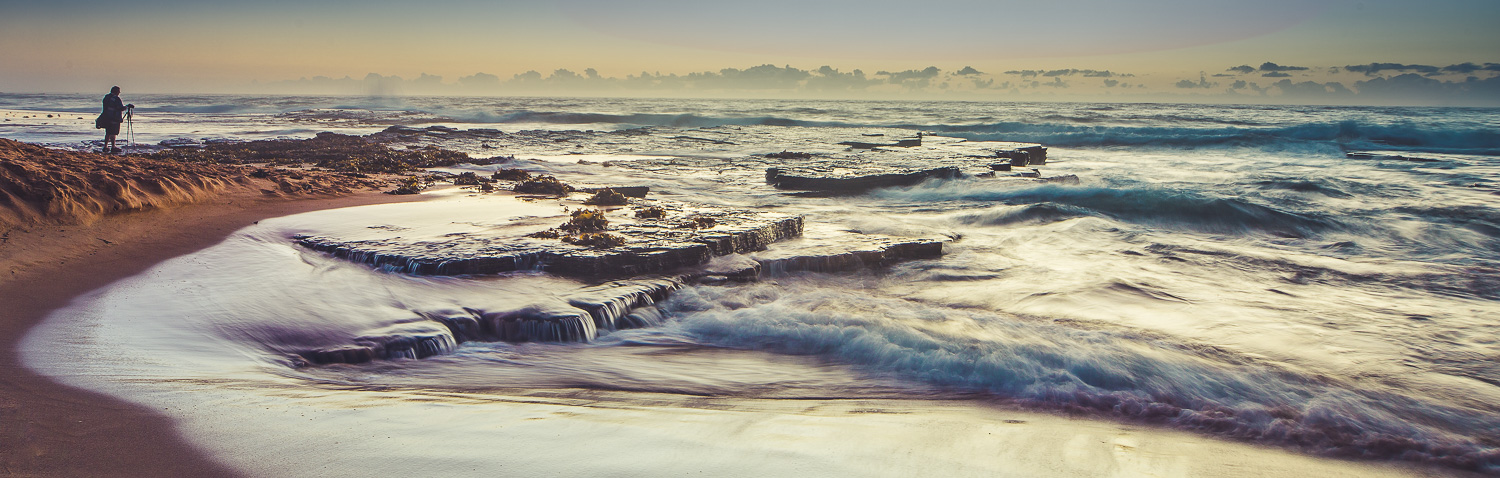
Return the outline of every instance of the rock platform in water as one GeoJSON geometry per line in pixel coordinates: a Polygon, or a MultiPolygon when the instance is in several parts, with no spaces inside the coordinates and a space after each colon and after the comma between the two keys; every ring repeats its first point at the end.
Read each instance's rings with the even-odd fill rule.
{"type": "Polygon", "coordinates": [[[450,353],[460,344],[466,342],[588,342],[609,331],[653,326],[661,324],[662,314],[654,305],[685,284],[685,279],[678,277],[649,277],[606,283],[577,290],[555,301],[502,310],[484,310],[465,307],[451,310],[416,311],[410,320],[360,334],[351,343],[303,351],[297,355],[309,364],[363,363],[375,360],[418,359],[450,353]]]}
{"type": "Polygon", "coordinates": [[[700,282],[716,282],[725,280],[752,281],[764,277],[799,272],[813,272],[828,273],[887,267],[903,261],[941,257],[946,238],[922,238],[900,237],[852,231],[824,224],[810,224],[805,229],[802,237],[779,242],[762,251],[716,259],[705,266],[701,275],[692,278],[700,282]]]}
{"type": "Polygon", "coordinates": [[[996,157],[1010,159],[1009,163],[1012,167],[1046,165],[1047,156],[1047,148],[1039,145],[1035,145],[1006,150],[996,150],[996,157]]]}
{"type": "Polygon", "coordinates": [[[880,154],[860,152],[789,158],[783,164],[765,168],[765,181],[778,189],[824,192],[836,194],[852,194],[885,187],[911,186],[930,179],[950,179],[967,176],[994,177],[993,171],[1010,171],[1012,166],[1042,165],[1046,163],[1047,149],[1040,145],[1024,143],[972,141],[956,138],[924,135],[923,142],[896,150],[881,150],[880,154]]]}
{"type": "Polygon", "coordinates": [[[1396,152],[1383,152],[1379,151],[1365,152],[1356,152],[1346,152],[1346,158],[1353,159],[1367,159],[1390,160],[1417,162],[1441,162],[1447,159],[1406,156],[1396,152]]]}
{"type": "Polygon", "coordinates": [[[615,225],[608,232],[631,237],[626,247],[600,250],[527,235],[552,228],[570,217],[559,213],[555,202],[492,198],[467,199],[472,210],[488,215],[492,204],[506,215],[492,223],[458,222],[415,214],[390,216],[393,223],[348,232],[349,241],[326,237],[301,237],[298,242],[309,248],[331,252],[336,257],[400,273],[416,274],[502,272],[508,270],[564,270],[591,283],[537,303],[500,305],[481,303],[453,304],[442,310],[412,310],[412,317],[349,335],[338,344],[293,351],[296,364],[364,363],[377,360],[418,359],[447,354],[464,342],[589,342],[610,331],[657,326],[665,319],[656,305],[687,284],[719,284],[803,271],[836,272],[889,266],[899,261],[935,257],[942,254],[944,238],[913,239],[854,231],[819,223],[805,229],[802,217],[657,201],[634,200],[633,205],[662,209],[662,218],[634,219],[637,207],[610,208],[605,216],[615,225]],[[642,252],[673,255],[668,261],[642,252]],[[657,269],[662,272],[633,273],[641,269],[657,269]]]}
{"type": "Polygon", "coordinates": [[[581,187],[577,188],[578,192],[593,194],[597,193],[605,189],[609,189],[626,197],[631,198],[645,198],[649,194],[650,186],[605,186],[603,187],[581,187]]]}
{"type": "Polygon", "coordinates": [[[861,192],[885,187],[914,185],[930,178],[949,179],[961,176],[960,168],[948,166],[929,169],[901,169],[826,167],[774,167],[766,169],[766,182],[780,189],[807,190],[839,192],[861,192]]]}
{"type": "Polygon", "coordinates": [[[666,276],[649,276],[603,283],[574,290],[554,301],[498,310],[463,307],[445,310],[415,312],[412,319],[360,334],[350,343],[300,352],[299,357],[310,364],[363,363],[376,360],[417,359],[450,353],[463,342],[588,342],[612,331],[659,326],[665,318],[656,305],[689,283],[714,284],[736,281],[743,282],[795,272],[838,272],[888,266],[900,261],[938,257],[943,253],[943,238],[916,239],[863,233],[819,225],[813,227],[809,236],[781,242],[763,251],[717,257],[701,266],[666,276]]]}
{"type": "Polygon", "coordinates": [[[638,205],[659,207],[666,213],[660,218],[639,218],[633,216],[634,207],[601,208],[611,225],[605,232],[623,239],[623,246],[599,248],[565,242],[559,239],[533,236],[568,221],[568,215],[526,218],[481,232],[455,232],[428,239],[414,239],[400,236],[354,240],[320,236],[297,236],[297,244],[343,259],[388,270],[417,275],[449,275],[490,274],[522,270],[534,270],[592,277],[627,276],[654,273],[698,265],[718,256],[760,251],[771,243],[801,235],[804,220],[798,216],[641,200],[638,205]]]}

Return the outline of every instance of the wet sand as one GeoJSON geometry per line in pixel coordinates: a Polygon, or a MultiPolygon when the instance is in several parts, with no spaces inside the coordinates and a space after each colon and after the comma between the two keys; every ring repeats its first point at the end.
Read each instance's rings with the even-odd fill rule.
{"type": "Polygon", "coordinates": [[[316,210],[380,203],[418,200],[419,196],[394,196],[368,191],[340,197],[269,198],[253,188],[228,192],[213,200],[185,206],[111,215],[89,225],[33,225],[0,232],[0,342],[0,430],[0,476],[236,476],[234,471],[214,461],[181,438],[170,420],[150,410],[97,393],[60,385],[23,367],[17,347],[25,333],[52,311],[68,305],[75,297],[138,273],[163,260],[190,253],[218,243],[234,231],[263,219],[316,210]]]}

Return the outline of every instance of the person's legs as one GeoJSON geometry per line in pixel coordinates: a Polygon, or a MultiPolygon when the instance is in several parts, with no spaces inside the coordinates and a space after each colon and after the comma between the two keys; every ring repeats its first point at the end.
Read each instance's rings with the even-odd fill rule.
{"type": "Polygon", "coordinates": [[[104,151],[105,153],[118,152],[117,139],[120,127],[118,123],[114,124],[107,124],[105,128],[105,140],[104,151]]]}

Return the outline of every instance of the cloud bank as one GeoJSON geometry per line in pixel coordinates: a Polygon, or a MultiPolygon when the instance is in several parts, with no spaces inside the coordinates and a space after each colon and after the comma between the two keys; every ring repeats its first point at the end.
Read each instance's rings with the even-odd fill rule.
{"type": "Polygon", "coordinates": [[[990,74],[967,65],[951,71],[935,66],[868,73],[860,69],[846,70],[827,65],[812,69],[767,64],[688,73],[643,72],[609,77],[589,67],[582,70],[556,69],[548,73],[532,70],[506,77],[480,72],[450,80],[425,73],[410,79],[373,73],[360,77],[317,77],[254,84],[257,92],[344,95],[526,95],[850,98],[1007,100],[1064,99],[1104,100],[1364,104],[1410,104],[1500,106],[1500,62],[1466,62],[1443,66],[1377,62],[1363,65],[1323,66],[1286,65],[1268,61],[1255,66],[1246,63],[1212,75],[1199,71],[1195,78],[1154,76],[1092,68],[1016,69],[990,74]]]}

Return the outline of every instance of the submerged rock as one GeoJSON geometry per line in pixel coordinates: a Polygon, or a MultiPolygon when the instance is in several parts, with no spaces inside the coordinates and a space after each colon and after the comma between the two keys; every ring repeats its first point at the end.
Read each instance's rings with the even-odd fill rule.
{"type": "Polygon", "coordinates": [[[164,140],[158,143],[160,146],[172,148],[177,147],[195,147],[200,144],[197,140],[190,138],[184,138],[181,137],[177,138],[172,138],[164,140]]]}
{"type": "Polygon", "coordinates": [[[833,254],[820,254],[756,257],[765,272],[772,274],[794,272],[839,272],[886,266],[896,262],[905,260],[940,257],[942,253],[942,241],[915,241],[901,243],[874,245],[865,249],[833,254]]]}
{"type": "Polygon", "coordinates": [[[918,132],[915,139],[902,139],[898,140],[894,143],[875,143],[848,141],[837,143],[840,145],[844,145],[854,149],[871,149],[883,147],[898,147],[909,148],[922,146],[923,133],[918,132]]]}
{"type": "Polygon", "coordinates": [[[1037,182],[1070,185],[1076,185],[1080,183],[1079,177],[1070,173],[1069,175],[1064,175],[1038,179],[1037,182]]]}
{"type": "Polygon", "coordinates": [[[615,186],[617,187],[593,188],[578,188],[577,191],[592,194],[597,194],[605,190],[612,190],[613,192],[628,198],[646,198],[651,188],[647,186],[615,186]]]}
{"type": "Polygon", "coordinates": [[[1347,152],[1345,158],[1354,159],[1371,159],[1392,160],[1416,162],[1441,162],[1446,160],[1440,159],[1404,156],[1400,154],[1387,154],[1367,152],[1347,152]]]}
{"type": "Polygon", "coordinates": [[[930,178],[949,179],[958,177],[962,174],[958,167],[945,166],[940,168],[905,170],[857,170],[773,167],[766,169],[766,181],[775,187],[785,189],[837,192],[861,192],[886,187],[914,185],[930,178]]]}
{"type": "MultiPolygon", "coordinates": [[[[776,275],[794,272],[839,272],[884,267],[903,261],[938,257],[942,255],[944,238],[910,238],[851,231],[827,225],[815,225],[808,228],[802,238],[777,244],[767,250],[746,255],[755,262],[755,276],[776,275]]],[[[738,268],[740,277],[746,273],[744,264],[718,260],[714,265],[718,266],[715,272],[729,276],[736,274],[733,270],[738,268]]]]}

